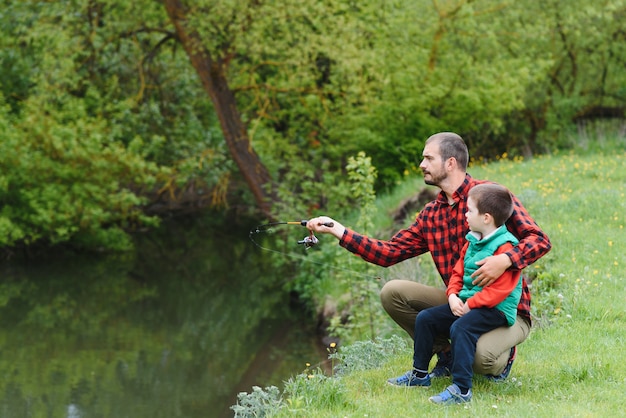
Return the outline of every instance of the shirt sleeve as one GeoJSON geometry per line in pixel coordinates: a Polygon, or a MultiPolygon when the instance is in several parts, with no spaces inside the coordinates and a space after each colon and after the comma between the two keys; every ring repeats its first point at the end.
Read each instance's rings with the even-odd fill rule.
{"type": "Polygon", "coordinates": [[[462,289],[463,285],[464,271],[464,257],[467,249],[470,243],[466,243],[463,248],[459,259],[456,263],[453,269],[446,291],[446,295],[449,296],[453,294],[459,294],[462,289]]]}
{"type": "Polygon", "coordinates": [[[519,239],[519,243],[510,250],[506,252],[512,263],[512,269],[516,269],[521,270],[534,262],[549,252],[551,248],[551,243],[547,235],[541,229],[518,199],[514,196],[514,212],[507,222],[508,229],[519,239]]]}
{"type": "MultiPolygon", "coordinates": [[[[517,286],[520,277],[521,271],[516,269],[508,269],[492,284],[482,289],[467,300],[467,304],[471,309],[483,307],[492,308],[496,306],[506,298],[517,286]]],[[[503,253],[511,249],[512,245],[510,244],[505,244],[493,253],[496,255],[503,253]]]]}
{"type": "Polygon", "coordinates": [[[408,228],[400,231],[387,241],[370,238],[347,228],[338,244],[351,252],[358,255],[366,261],[383,267],[387,267],[398,263],[405,260],[427,252],[428,248],[421,232],[419,219],[408,228]]]}

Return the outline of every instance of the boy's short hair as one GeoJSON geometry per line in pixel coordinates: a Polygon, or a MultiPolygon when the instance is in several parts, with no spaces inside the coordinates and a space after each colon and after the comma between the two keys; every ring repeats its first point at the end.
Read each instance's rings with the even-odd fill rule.
{"type": "Polygon", "coordinates": [[[495,224],[499,227],[504,224],[514,211],[514,207],[512,195],[506,187],[495,183],[483,183],[475,186],[470,189],[468,196],[473,199],[480,214],[490,214],[494,219],[495,224]]]}

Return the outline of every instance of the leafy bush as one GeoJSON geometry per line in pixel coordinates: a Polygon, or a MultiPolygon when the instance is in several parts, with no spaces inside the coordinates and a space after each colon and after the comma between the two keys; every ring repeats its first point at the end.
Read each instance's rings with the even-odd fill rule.
{"type": "Polygon", "coordinates": [[[284,405],[279,389],[275,386],[270,386],[263,389],[257,386],[253,386],[253,391],[250,393],[242,392],[238,394],[238,401],[236,405],[231,406],[235,417],[248,418],[254,417],[259,418],[269,416],[279,411],[284,405]]]}
{"type": "Polygon", "coordinates": [[[319,368],[315,370],[307,370],[288,379],[284,384],[283,393],[276,386],[270,386],[263,389],[254,385],[252,392],[248,393],[243,392],[238,394],[237,404],[230,407],[235,413],[235,417],[262,417],[271,416],[281,411],[298,414],[305,414],[308,409],[322,409],[347,403],[346,395],[347,391],[342,376],[358,371],[374,369],[380,367],[391,358],[408,349],[407,341],[396,336],[386,339],[378,338],[374,341],[359,341],[351,345],[344,346],[337,350],[329,350],[329,358],[334,365],[335,360],[339,361],[332,376],[326,376],[319,368]]]}
{"type": "Polygon", "coordinates": [[[251,393],[242,392],[238,394],[238,403],[230,407],[235,413],[235,417],[247,418],[254,417],[267,417],[276,414],[281,410],[287,409],[290,413],[304,413],[309,408],[323,408],[329,405],[341,405],[345,400],[346,389],[340,378],[326,376],[318,369],[314,372],[299,374],[285,382],[283,394],[276,386],[270,386],[263,389],[255,385],[251,393]]]}
{"type": "MultiPolygon", "coordinates": [[[[124,145],[111,139],[109,135],[110,126],[103,118],[72,117],[66,111],[49,109],[44,114],[32,104],[25,119],[19,119],[0,110],[0,134],[4,138],[0,145],[0,201],[2,205],[0,216],[0,246],[5,247],[43,243],[57,244],[74,240],[86,248],[128,249],[131,242],[126,232],[148,225],[155,225],[158,220],[145,214],[141,207],[146,201],[134,191],[153,187],[161,170],[138,155],[128,151],[124,145]]],[[[80,114],[86,111],[80,102],[64,97],[73,112],[80,114]]]]}
{"type": "Polygon", "coordinates": [[[335,368],[337,374],[353,373],[351,372],[374,369],[380,367],[391,358],[402,352],[405,352],[409,346],[407,341],[396,335],[394,335],[389,338],[385,339],[378,337],[373,341],[369,340],[359,341],[344,347],[337,351],[328,355],[330,359],[340,361],[335,368]]]}

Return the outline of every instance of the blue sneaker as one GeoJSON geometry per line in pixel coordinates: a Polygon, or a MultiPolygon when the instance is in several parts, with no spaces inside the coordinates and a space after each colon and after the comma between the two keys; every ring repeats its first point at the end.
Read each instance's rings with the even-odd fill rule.
{"type": "Polygon", "coordinates": [[[461,394],[459,387],[455,384],[452,384],[439,394],[429,398],[430,401],[436,404],[445,405],[449,405],[470,402],[472,398],[472,393],[471,388],[466,395],[461,394]]]}
{"type": "Polygon", "coordinates": [[[438,360],[437,363],[429,375],[431,379],[434,378],[444,377],[451,376],[452,359],[452,355],[451,351],[443,352],[444,351],[437,353],[438,360]]]}
{"type": "Polygon", "coordinates": [[[422,378],[417,377],[412,370],[407,372],[403,375],[395,378],[388,379],[387,383],[393,386],[414,387],[427,387],[431,385],[430,375],[427,375],[422,378]]]}
{"type": "Polygon", "coordinates": [[[516,357],[517,349],[515,345],[510,351],[509,359],[502,373],[498,375],[493,375],[489,374],[484,376],[488,379],[493,382],[501,382],[505,380],[509,376],[514,361],[516,357]]]}

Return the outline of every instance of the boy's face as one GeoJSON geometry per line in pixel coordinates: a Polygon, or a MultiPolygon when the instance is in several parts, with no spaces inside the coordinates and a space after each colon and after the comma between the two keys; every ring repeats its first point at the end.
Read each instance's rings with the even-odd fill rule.
{"type": "Polygon", "coordinates": [[[476,206],[476,203],[472,197],[470,196],[467,201],[467,210],[465,214],[470,230],[481,233],[483,232],[486,225],[485,222],[485,214],[480,214],[476,206]]]}

